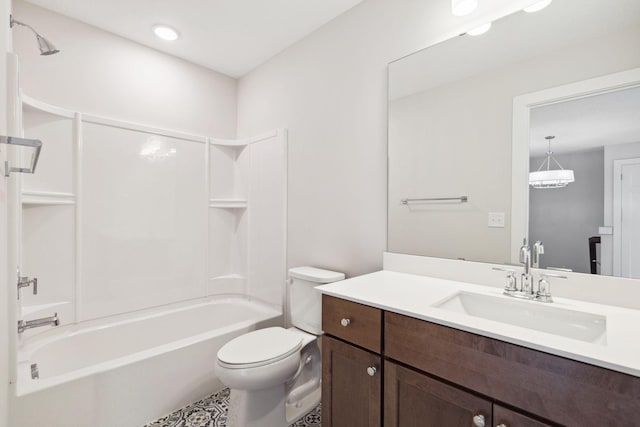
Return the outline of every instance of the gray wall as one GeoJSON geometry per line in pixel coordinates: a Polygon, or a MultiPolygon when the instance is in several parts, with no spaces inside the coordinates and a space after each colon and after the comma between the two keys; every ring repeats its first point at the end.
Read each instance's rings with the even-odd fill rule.
{"type": "MultiPolygon", "coordinates": [[[[558,267],[569,268],[577,272],[590,273],[588,238],[598,235],[598,227],[604,224],[604,149],[554,155],[565,169],[574,169],[575,182],[562,189],[530,189],[529,234],[531,243],[539,240],[543,242],[546,252],[541,258],[541,267],[558,267]]],[[[545,157],[537,157],[530,160],[530,170],[536,171],[545,157]]]]}

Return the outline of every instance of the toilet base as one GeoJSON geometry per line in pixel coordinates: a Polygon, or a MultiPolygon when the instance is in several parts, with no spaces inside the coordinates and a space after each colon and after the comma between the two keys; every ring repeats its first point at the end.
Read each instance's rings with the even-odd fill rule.
{"type": "Polygon", "coordinates": [[[317,407],[321,400],[321,389],[317,387],[317,389],[299,401],[293,404],[286,403],[286,413],[287,425],[294,423],[306,415],[317,407]]]}
{"type": "Polygon", "coordinates": [[[320,402],[321,392],[320,387],[295,404],[285,404],[285,386],[277,386],[264,390],[254,391],[238,390],[230,390],[229,408],[226,427],[286,427],[298,420],[315,408],[320,402]]]}
{"type": "Polygon", "coordinates": [[[283,384],[274,387],[260,390],[238,390],[232,389],[230,393],[230,401],[227,422],[227,427],[284,427],[288,426],[285,411],[285,386],[283,384]]]}

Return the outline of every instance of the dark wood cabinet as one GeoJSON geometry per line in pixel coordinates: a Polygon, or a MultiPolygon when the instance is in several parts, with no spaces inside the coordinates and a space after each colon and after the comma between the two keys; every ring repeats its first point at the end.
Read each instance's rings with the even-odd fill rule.
{"type": "Polygon", "coordinates": [[[389,361],[385,361],[384,368],[384,427],[426,427],[492,425],[492,402],[488,400],[448,385],[423,374],[389,361]]]}
{"type": "Polygon", "coordinates": [[[382,332],[382,310],[345,300],[333,297],[327,295],[323,295],[322,304],[322,328],[325,333],[339,338],[369,350],[376,353],[381,353],[382,332]]]}
{"type": "Polygon", "coordinates": [[[385,312],[385,356],[401,362],[449,382],[489,397],[493,400],[562,425],[573,426],[626,426],[639,425],[637,415],[640,411],[640,378],[498,340],[390,312],[385,312]]]}
{"type": "Polygon", "coordinates": [[[322,377],[322,427],[381,427],[381,401],[382,379],[381,355],[374,354],[325,335],[322,341],[323,372],[322,377]]]}
{"type": "Polygon", "coordinates": [[[493,404],[493,413],[494,425],[497,427],[551,427],[551,425],[533,419],[518,412],[506,408],[498,404],[493,404]]]}
{"type": "Polygon", "coordinates": [[[581,427],[620,426],[640,426],[637,420],[640,409],[640,378],[513,344],[333,297],[323,296],[323,328],[326,334],[323,341],[323,426],[412,427],[453,426],[521,427],[577,426],[581,427]],[[369,367],[377,368],[372,378],[366,373],[369,367]],[[384,359],[384,383],[380,372],[384,359]]]}

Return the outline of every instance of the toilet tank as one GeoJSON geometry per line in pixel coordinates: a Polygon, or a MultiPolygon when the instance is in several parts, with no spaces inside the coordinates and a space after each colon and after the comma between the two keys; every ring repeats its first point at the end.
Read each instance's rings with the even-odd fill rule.
{"type": "Polygon", "coordinates": [[[322,302],[321,293],[315,287],[344,279],[345,275],[342,273],[311,267],[297,267],[289,270],[289,282],[288,305],[293,326],[312,334],[317,335],[321,335],[321,300],[322,302]]]}

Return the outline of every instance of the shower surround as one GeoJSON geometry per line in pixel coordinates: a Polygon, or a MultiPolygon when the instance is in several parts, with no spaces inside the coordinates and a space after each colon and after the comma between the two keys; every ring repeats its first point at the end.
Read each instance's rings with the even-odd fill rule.
{"type": "Polygon", "coordinates": [[[21,237],[17,257],[21,274],[38,277],[39,289],[37,296],[23,288],[16,309],[17,320],[29,320],[58,313],[62,326],[27,330],[17,338],[17,365],[12,377],[17,391],[13,423],[24,427],[43,424],[29,408],[61,404],[39,412],[72,424],[76,422],[56,412],[71,412],[74,397],[85,403],[87,413],[127,414],[131,399],[160,402],[144,410],[145,418],[134,421],[141,424],[222,388],[211,370],[217,349],[234,336],[263,326],[281,324],[286,255],[286,131],[278,130],[244,140],[222,140],[70,111],[21,95],[21,120],[24,136],[43,140],[44,144],[37,173],[19,179],[17,228],[21,237]],[[154,394],[146,390],[161,390],[175,400],[144,398],[154,394]],[[31,379],[31,364],[36,364],[41,379],[31,379]]]}

